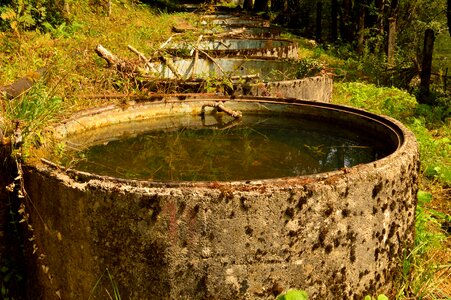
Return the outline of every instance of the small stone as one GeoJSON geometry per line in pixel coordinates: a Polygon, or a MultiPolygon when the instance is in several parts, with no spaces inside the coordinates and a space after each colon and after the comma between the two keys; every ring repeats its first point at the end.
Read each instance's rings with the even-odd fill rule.
{"type": "Polygon", "coordinates": [[[210,248],[209,247],[205,247],[204,249],[203,247],[201,254],[202,258],[209,258],[211,256],[212,252],[210,248]]]}

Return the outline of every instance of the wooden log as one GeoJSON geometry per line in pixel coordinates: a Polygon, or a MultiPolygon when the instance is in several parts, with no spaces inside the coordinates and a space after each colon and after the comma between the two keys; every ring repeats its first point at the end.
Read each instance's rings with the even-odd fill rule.
{"type": "Polygon", "coordinates": [[[145,57],[145,55],[140,52],[132,46],[130,45],[128,45],[128,49],[132,51],[133,52],[138,55],[139,58],[146,62],[149,60],[145,57]]]}
{"type": "Polygon", "coordinates": [[[8,85],[0,87],[0,98],[3,97],[10,100],[19,96],[25,93],[40,79],[46,74],[48,68],[44,67],[36,71],[30,72],[25,76],[8,85]]]}
{"type": "Polygon", "coordinates": [[[97,54],[105,60],[107,61],[108,65],[108,67],[110,67],[118,65],[122,63],[122,60],[105,48],[100,44],[98,44],[95,50],[97,54]]]}

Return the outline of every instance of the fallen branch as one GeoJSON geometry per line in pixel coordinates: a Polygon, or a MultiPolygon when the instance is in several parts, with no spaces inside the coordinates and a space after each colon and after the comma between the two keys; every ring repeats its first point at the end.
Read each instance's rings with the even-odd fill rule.
{"type": "Polygon", "coordinates": [[[172,39],[174,35],[173,35],[169,37],[165,42],[161,44],[159,48],[160,50],[164,48],[172,39]]]}
{"type": "Polygon", "coordinates": [[[105,60],[107,61],[108,65],[109,68],[113,67],[122,72],[129,73],[145,73],[136,66],[120,58],[113,54],[108,50],[101,45],[99,44],[96,48],[95,50],[97,54],[105,60]]]}
{"type": "Polygon", "coordinates": [[[215,59],[211,57],[208,53],[202,50],[197,47],[194,48],[196,49],[203,54],[215,64],[223,74],[227,74],[226,73],[222,67],[217,63],[215,59]]]}
{"type": "Polygon", "coordinates": [[[201,39],[202,41],[203,35],[200,35],[193,50],[194,50],[194,58],[192,71],[191,75],[191,79],[194,79],[196,73],[195,73],[199,56],[199,52],[197,48],[199,46],[201,39]]]}
{"type": "Polygon", "coordinates": [[[245,27],[238,29],[234,29],[228,32],[218,33],[220,34],[215,34],[215,38],[217,38],[229,36],[238,35],[244,33],[246,29],[245,27]]]}
{"type": "Polygon", "coordinates": [[[132,51],[133,52],[138,55],[138,57],[146,62],[149,60],[145,57],[145,55],[140,52],[132,46],[130,45],[128,45],[128,49],[132,51]]]}
{"type": "Polygon", "coordinates": [[[257,74],[241,75],[230,76],[231,81],[232,80],[239,79],[249,79],[260,78],[260,74],[258,72],[257,74]]]}
{"type": "Polygon", "coordinates": [[[205,107],[213,107],[218,112],[223,112],[231,116],[236,119],[240,118],[242,117],[242,113],[239,111],[235,111],[224,107],[224,103],[221,101],[220,101],[213,104],[204,104],[202,107],[201,111],[201,115],[204,116],[205,114],[205,107]]]}

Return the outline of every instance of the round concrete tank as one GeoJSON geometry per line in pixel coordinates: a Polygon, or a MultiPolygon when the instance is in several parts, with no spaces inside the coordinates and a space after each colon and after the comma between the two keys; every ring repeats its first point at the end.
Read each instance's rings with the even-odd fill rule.
{"type": "Polygon", "coordinates": [[[221,34],[222,37],[227,38],[227,37],[234,38],[268,38],[266,39],[275,38],[280,38],[283,31],[282,28],[273,26],[266,27],[256,26],[245,26],[245,27],[238,25],[225,25],[227,26],[215,27],[210,29],[206,29],[205,32],[207,34],[221,34]]]}
{"type": "Polygon", "coordinates": [[[225,86],[224,79],[214,81],[219,77],[228,79],[233,85],[234,94],[250,96],[270,96],[280,98],[293,98],[312,101],[330,102],[332,91],[333,81],[330,76],[322,75],[298,79],[299,62],[295,60],[278,60],[271,58],[250,59],[219,57],[213,60],[206,58],[193,59],[183,58],[175,58],[171,65],[164,62],[156,61],[151,63],[156,79],[144,82],[143,85],[149,90],[162,93],[193,92],[205,92],[209,85],[210,90],[216,85],[225,86]],[[178,72],[181,78],[194,78],[180,83],[174,70],[178,72]],[[205,78],[205,81],[194,79],[197,78],[205,78]]]}
{"type": "Polygon", "coordinates": [[[370,163],[314,175],[273,179],[219,182],[160,182],[129,180],[97,175],[66,168],[46,160],[28,164],[25,169],[26,189],[33,204],[31,214],[38,246],[45,255],[44,263],[36,259],[34,271],[36,287],[43,299],[57,299],[56,291],[64,299],[85,299],[98,297],[115,282],[123,299],[274,299],[275,295],[289,288],[305,289],[312,299],[362,299],[366,294],[389,293],[398,274],[397,268],[405,249],[409,250],[413,243],[418,170],[418,150],[413,134],[397,121],[360,110],[331,104],[263,98],[219,99],[178,99],[166,98],[153,102],[131,102],[126,105],[113,105],[81,112],[55,127],[54,134],[57,142],[79,133],[114,125],[117,136],[129,133],[130,122],[150,120],[158,116],[198,114],[203,104],[222,100],[228,108],[240,110],[243,114],[265,112],[288,114],[319,120],[332,120],[338,126],[355,129],[385,145],[390,152],[384,157],[370,163]],[[106,269],[111,275],[111,282],[99,280],[106,269]]]}

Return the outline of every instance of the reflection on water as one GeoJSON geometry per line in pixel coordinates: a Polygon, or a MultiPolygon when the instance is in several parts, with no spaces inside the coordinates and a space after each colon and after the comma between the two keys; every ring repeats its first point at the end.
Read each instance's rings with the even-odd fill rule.
{"type": "Polygon", "coordinates": [[[116,138],[100,145],[93,145],[82,151],[72,153],[64,160],[77,160],[76,169],[93,173],[124,178],[165,181],[200,181],[213,180],[217,181],[259,179],[284,177],[304,175],[330,171],[372,161],[384,155],[370,140],[351,132],[342,130],[333,125],[309,121],[293,117],[246,115],[246,124],[251,119],[252,126],[233,122],[218,123],[217,126],[207,125],[195,128],[173,128],[169,130],[150,130],[136,136],[116,138]]]}

